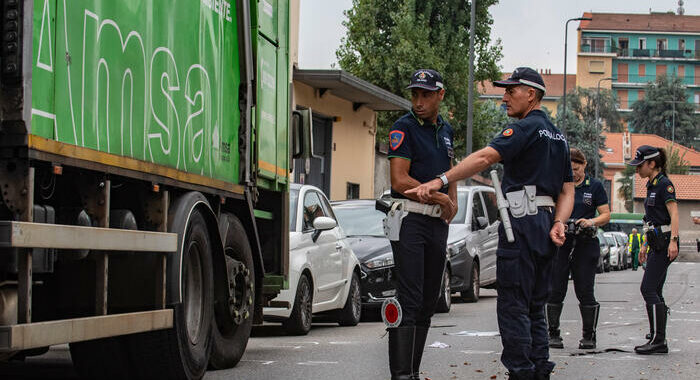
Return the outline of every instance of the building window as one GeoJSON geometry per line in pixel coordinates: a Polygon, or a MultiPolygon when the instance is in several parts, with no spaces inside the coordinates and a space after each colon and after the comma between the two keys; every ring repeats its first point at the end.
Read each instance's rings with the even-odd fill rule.
{"type": "Polygon", "coordinates": [[[667,75],[667,66],[665,65],[657,65],[656,68],[656,78],[658,79],[667,75]]]}
{"type": "Polygon", "coordinates": [[[640,81],[644,82],[647,81],[646,76],[646,65],[642,63],[640,63],[638,67],[638,73],[640,81]]]}
{"type": "Polygon", "coordinates": [[[589,61],[589,72],[592,73],[605,73],[604,68],[604,61],[589,61]]]}
{"type": "Polygon", "coordinates": [[[347,194],[346,199],[359,199],[360,195],[360,185],[355,183],[352,183],[348,182],[347,185],[347,194]]]}
{"type": "Polygon", "coordinates": [[[581,48],[581,52],[588,52],[601,53],[606,52],[605,49],[606,38],[584,38],[581,48]]]}
{"type": "Polygon", "coordinates": [[[667,49],[667,40],[665,39],[657,39],[657,49],[658,51],[662,51],[667,49]]]}
{"type": "Polygon", "coordinates": [[[640,38],[639,41],[639,49],[646,49],[646,38],[640,38]]]}
{"type": "Polygon", "coordinates": [[[678,50],[685,51],[686,47],[685,40],[683,39],[679,39],[678,44],[678,50]]]}
{"type": "Polygon", "coordinates": [[[629,39],[627,38],[619,38],[618,41],[619,48],[618,55],[623,56],[629,56],[629,39]]]}

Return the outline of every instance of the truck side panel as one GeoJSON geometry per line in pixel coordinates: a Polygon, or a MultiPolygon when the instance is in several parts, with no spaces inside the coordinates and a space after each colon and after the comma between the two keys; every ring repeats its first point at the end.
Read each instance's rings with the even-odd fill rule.
{"type": "Polygon", "coordinates": [[[34,0],[34,43],[32,97],[32,134],[62,142],[168,166],[180,170],[235,183],[239,180],[238,131],[240,126],[238,32],[235,4],[223,1],[56,0],[34,0]]]}

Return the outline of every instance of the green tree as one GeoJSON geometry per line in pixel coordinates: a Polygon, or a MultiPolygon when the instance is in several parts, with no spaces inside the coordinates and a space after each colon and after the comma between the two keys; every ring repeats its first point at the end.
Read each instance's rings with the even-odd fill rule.
{"type": "MultiPolygon", "coordinates": [[[[621,118],[616,109],[616,101],[612,91],[602,88],[598,96],[595,89],[590,89],[578,87],[570,93],[567,93],[566,123],[564,132],[571,147],[575,147],[581,150],[587,158],[588,164],[586,171],[589,175],[593,175],[595,166],[596,148],[596,136],[598,136],[598,142],[601,149],[605,148],[605,138],[601,133],[604,128],[615,133],[622,130],[621,118]],[[599,126],[597,126],[595,118],[596,110],[596,98],[598,102],[599,126]]],[[[555,124],[561,127],[565,118],[562,111],[563,98],[558,102],[555,124]]],[[[602,175],[603,166],[599,163],[599,175],[602,175]]]]}
{"type": "MultiPolygon", "coordinates": [[[[455,130],[455,140],[462,143],[456,147],[458,155],[463,154],[467,120],[469,47],[470,3],[465,0],[353,0],[353,7],[345,12],[347,33],[336,52],[340,68],[388,90],[408,97],[410,93],[405,88],[412,72],[419,68],[433,68],[443,75],[447,94],[441,106],[441,114],[446,117],[455,130]]],[[[500,70],[497,63],[501,56],[500,40],[491,45],[490,32],[493,20],[487,9],[498,0],[484,0],[476,2],[475,53],[475,81],[500,79],[500,70]]],[[[378,135],[380,140],[386,140],[389,129],[400,113],[380,113],[378,120],[378,135]]],[[[481,120],[475,105],[473,149],[478,149],[488,142],[480,131],[483,125],[488,125],[489,120],[481,120]]],[[[475,98],[478,93],[475,88],[475,98]]]]}
{"type": "Polygon", "coordinates": [[[622,173],[622,178],[617,180],[620,185],[618,192],[619,196],[625,200],[624,204],[627,212],[633,212],[633,192],[632,194],[633,186],[634,176],[636,172],[636,167],[627,165],[622,173]]]}
{"type": "Polygon", "coordinates": [[[649,83],[646,87],[645,98],[636,102],[632,106],[632,111],[627,119],[635,132],[655,134],[671,141],[674,137],[676,142],[689,146],[693,146],[693,139],[697,136],[700,123],[700,116],[694,113],[696,108],[687,101],[687,94],[681,79],[677,77],[670,77],[662,76],[657,81],[649,83]]]}
{"type": "Polygon", "coordinates": [[[690,162],[685,160],[686,151],[681,156],[679,148],[674,149],[672,145],[670,145],[666,148],[667,156],[667,174],[681,174],[683,175],[688,174],[690,166],[690,162]]]}

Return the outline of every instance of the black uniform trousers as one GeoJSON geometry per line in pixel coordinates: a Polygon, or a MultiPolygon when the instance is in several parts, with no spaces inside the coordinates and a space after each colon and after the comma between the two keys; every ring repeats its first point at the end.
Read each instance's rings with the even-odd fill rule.
{"type": "Polygon", "coordinates": [[[640,288],[641,293],[647,305],[651,305],[665,302],[663,295],[663,287],[666,279],[668,266],[671,262],[668,257],[668,244],[665,249],[658,250],[650,247],[647,253],[647,258],[646,267],[640,288]]]}
{"type": "Polygon", "coordinates": [[[554,219],[549,208],[539,208],[538,215],[528,215],[521,218],[511,218],[515,240],[512,244],[507,241],[503,226],[499,226],[499,244],[497,254],[497,287],[498,291],[497,314],[503,348],[501,360],[510,373],[522,378],[530,378],[536,375],[548,375],[553,369],[555,364],[549,360],[548,332],[544,312],[544,306],[549,297],[551,275],[556,247],[548,236],[554,219]]]}
{"type": "Polygon", "coordinates": [[[552,292],[548,302],[555,304],[563,303],[567,292],[568,284],[569,272],[571,272],[574,285],[575,293],[581,305],[588,306],[593,306],[597,304],[594,294],[594,283],[597,265],[600,254],[599,242],[596,237],[572,236],[568,236],[564,245],[560,247],[554,261],[554,268],[552,276],[552,292]]]}
{"type": "Polygon", "coordinates": [[[440,295],[443,274],[446,258],[446,244],[449,227],[442,219],[414,213],[410,213],[403,219],[398,241],[391,242],[395,265],[397,296],[402,312],[402,320],[400,326],[416,326],[429,327],[440,295]]]}

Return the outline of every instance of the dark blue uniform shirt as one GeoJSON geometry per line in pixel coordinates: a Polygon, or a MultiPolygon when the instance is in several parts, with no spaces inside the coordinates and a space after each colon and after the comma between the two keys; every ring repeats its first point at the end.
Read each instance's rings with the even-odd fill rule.
{"type": "MultiPolygon", "coordinates": [[[[410,160],[409,176],[422,183],[435,179],[439,175],[449,170],[451,166],[451,161],[454,157],[453,141],[454,133],[452,128],[439,114],[435,125],[416,117],[413,113],[409,112],[395,122],[389,135],[390,150],[388,158],[397,157],[410,160]]],[[[392,188],[391,195],[395,198],[406,198],[392,188]]],[[[440,190],[447,195],[447,187],[440,190]]]]}
{"type": "Polygon", "coordinates": [[[505,170],[502,182],[502,189],[504,193],[521,190],[524,185],[536,185],[538,195],[550,195],[556,203],[564,182],[573,182],[573,176],[568,145],[564,136],[551,122],[542,110],[533,110],[524,118],[507,126],[489,145],[500,153],[505,170]]]}
{"type": "Polygon", "coordinates": [[[650,222],[655,226],[670,225],[671,221],[670,215],[666,206],[666,202],[676,201],[675,188],[669,178],[663,173],[659,173],[656,177],[647,183],[647,194],[644,205],[645,207],[645,219],[650,222]]]}
{"type": "Polygon", "coordinates": [[[586,176],[582,183],[575,188],[574,208],[570,217],[577,220],[582,218],[589,219],[594,217],[598,206],[608,204],[608,198],[601,182],[597,179],[586,176]]]}

